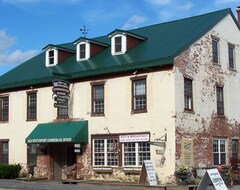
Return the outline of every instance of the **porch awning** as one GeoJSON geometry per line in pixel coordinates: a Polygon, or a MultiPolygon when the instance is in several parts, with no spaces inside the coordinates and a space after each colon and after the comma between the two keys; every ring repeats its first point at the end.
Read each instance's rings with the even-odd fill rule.
{"type": "Polygon", "coordinates": [[[88,121],[72,121],[68,122],[48,123],[38,124],[25,140],[26,143],[53,143],[74,142],[88,142],[88,121]]]}

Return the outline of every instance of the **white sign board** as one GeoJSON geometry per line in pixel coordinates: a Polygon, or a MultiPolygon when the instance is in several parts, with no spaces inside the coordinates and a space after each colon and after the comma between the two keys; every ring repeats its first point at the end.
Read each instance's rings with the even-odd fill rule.
{"type": "Polygon", "coordinates": [[[148,181],[150,186],[155,186],[157,185],[157,181],[153,165],[151,160],[144,160],[144,165],[147,175],[148,181]]]}
{"type": "Polygon", "coordinates": [[[198,189],[196,190],[203,190],[207,189],[208,185],[212,183],[214,186],[216,190],[228,190],[228,189],[225,184],[218,170],[216,168],[214,169],[210,169],[206,171],[200,183],[199,184],[198,189]]]}
{"type": "Polygon", "coordinates": [[[119,136],[119,140],[121,143],[124,142],[148,142],[149,140],[149,134],[130,134],[128,135],[121,135],[119,136]]]}

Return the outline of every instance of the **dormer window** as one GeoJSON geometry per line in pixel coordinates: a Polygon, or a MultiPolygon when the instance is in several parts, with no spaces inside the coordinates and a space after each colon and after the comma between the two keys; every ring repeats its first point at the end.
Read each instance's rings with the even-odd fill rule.
{"type": "Polygon", "coordinates": [[[85,59],[86,57],[86,44],[80,44],[80,59],[85,59]]]}
{"type": "Polygon", "coordinates": [[[79,61],[88,60],[90,57],[90,43],[86,42],[79,42],[81,43],[77,44],[77,61],[79,61]]]}
{"type": "Polygon", "coordinates": [[[58,61],[58,50],[55,48],[50,48],[46,50],[46,66],[49,67],[57,65],[58,61]]]}
{"type": "Polygon", "coordinates": [[[122,37],[120,36],[118,37],[116,37],[115,40],[115,52],[117,53],[122,51],[122,37]]]}
{"type": "Polygon", "coordinates": [[[126,35],[118,34],[116,35],[115,36],[111,38],[112,50],[111,48],[112,55],[116,55],[123,54],[127,51],[127,39],[126,35]]]}

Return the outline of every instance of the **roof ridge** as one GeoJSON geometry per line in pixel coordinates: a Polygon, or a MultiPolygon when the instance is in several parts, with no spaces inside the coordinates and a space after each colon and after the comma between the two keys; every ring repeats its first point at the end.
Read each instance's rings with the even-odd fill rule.
{"type": "Polygon", "coordinates": [[[231,8],[224,8],[226,9],[219,10],[212,12],[205,13],[198,15],[196,15],[185,18],[178,19],[165,22],[159,23],[154,24],[141,27],[133,29],[127,30],[125,31],[132,31],[141,29],[155,26],[165,24],[174,23],[172,22],[177,22],[190,19],[197,17],[205,16],[208,15],[215,14],[219,12],[223,12],[228,11],[229,13],[233,12],[231,10],[231,8]]]}

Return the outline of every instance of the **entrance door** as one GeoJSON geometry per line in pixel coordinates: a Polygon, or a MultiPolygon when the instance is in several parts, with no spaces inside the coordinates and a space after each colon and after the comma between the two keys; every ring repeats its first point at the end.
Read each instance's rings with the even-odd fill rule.
{"type": "Polygon", "coordinates": [[[63,149],[63,144],[55,144],[51,145],[52,147],[52,151],[53,167],[53,179],[56,180],[62,180],[62,177],[63,173],[62,175],[63,161],[64,161],[63,156],[64,158],[63,149]]]}
{"type": "Polygon", "coordinates": [[[64,165],[70,166],[76,163],[76,155],[74,152],[74,148],[73,144],[56,143],[51,145],[52,154],[53,164],[53,179],[56,180],[60,180],[64,179],[63,168],[64,165]]]}

